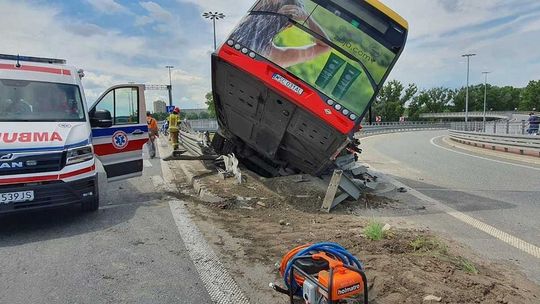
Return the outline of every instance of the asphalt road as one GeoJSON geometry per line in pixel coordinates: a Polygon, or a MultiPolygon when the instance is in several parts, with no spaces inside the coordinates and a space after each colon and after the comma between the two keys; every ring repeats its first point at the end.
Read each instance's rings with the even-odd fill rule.
{"type": "Polygon", "coordinates": [[[0,303],[20,304],[57,303],[212,303],[187,252],[172,215],[166,196],[155,189],[162,180],[160,160],[145,160],[145,176],[127,181],[106,184],[101,173],[101,207],[98,212],[87,214],[81,213],[77,207],[3,216],[0,217],[0,303]]]}
{"type": "MultiPolygon", "coordinates": [[[[443,140],[447,131],[423,131],[419,132],[398,133],[375,136],[363,139],[364,160],[375,169],[387,174],[424,195],[434,199],[451,208],[523,241],[534,246],[540,246],[540,165],[529,162],[524,158],[518,161],[516,157],[509,159],[450,146],[443,140]]],[[[429,212],[422,214],[418,212],[408,214],[414,219],[461,241],[477,251],[480,255],[496,260],[509,260],[520,268],[534,280],[540,282],[540,262],[539,258],[525,252],[456,218],[443,213],[429,212]]]]}

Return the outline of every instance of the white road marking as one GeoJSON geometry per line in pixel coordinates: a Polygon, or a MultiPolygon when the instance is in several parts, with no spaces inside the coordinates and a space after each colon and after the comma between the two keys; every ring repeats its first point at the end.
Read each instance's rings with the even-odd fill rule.
{"type": "MultiPolygon", "coordinates": [[[[173,217],[181,237],[192,261],[213,302],[220,304],[235,303],[244,304],[249,304],[249,301],[232,277],[227,271],[220,261],[218,257],[209,244],[205,241],[204,237],[195,224],[189,217],[189,212],[185,209],[183,201],[172,199],[169,204],[173,217]]],[[[168,191],[174,191],[173,182],[173,175],[167,164],[162,160],[160,161],[163,174],[164,183],[161,187],[168,191]]]]}
{"type": "Polygon", "coordinates": [[[143,162],[143,166],[146,168],[152,167],[153,166],[151,162],[147,159],[144,159],[143,162]]]}
{"type": "MultiPolygon", "coordinates": [[[[432,203],[436,208],[460,221],[488,234],[532,256],[540,259],[540,248],[521,239],[498,229],[492,226],[454,209],[440,201],[430,197],[402,183],[391,177],[385,175],[385,178],[391,183],[398,188],[402,187],[407,188],[409,193],[421,200],[432,203]]],[[[434,140],[444,136],[440,136],[432,138],[431,142],[434,146],[460,154],[506,164],[522,166],[522,165],[504,162],[460,152],[445,148],[434,143],[434,140]]],[[[381,170],[377,170],[374,166],[370,164],[373,169],[381,172],[381,170]]],[[[537,168],[534,168],[523,166],[524,167],[537,170],[537,168]]]]}
{"type": "Polygon", "coordinates": [[[412,189],[404,184],[386,175],[385,178],[397,187],[404,187],[411,190],[407,192],[419,199],[432,203],[439,209],[447,214],[488,234],[522,251],[540,259],[540,248],[523,240],[498,229],[492,226],[454,209],[441,202],[426,195],[414,189],[412,189]]]}
{"type": "Polygon", "coordinates": [[[431,139],[430,142],[433,146],[452,152],[459,154],[465,155],[471,157],[477,158],[494,162],[504,164],[520,167],[535,170],[540,171],[540,168],[533,167],[509,162],[492,159],[467,153],[459,151],[457,151],[441,146],[435,143],[435,140],[439,138],[445,137],[445,135],[441,136],[438,136],[431,139]]]}

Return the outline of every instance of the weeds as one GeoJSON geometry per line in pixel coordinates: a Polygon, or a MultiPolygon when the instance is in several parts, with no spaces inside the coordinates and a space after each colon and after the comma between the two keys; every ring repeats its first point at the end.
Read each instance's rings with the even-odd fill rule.
{"type": "Polygon", "coordinates": [[[478,274],[478,271],[474,263],[465,258],[461,257],[459,258],[458,259],[458,265],[461,269],[467,273],[472,274],[478,274]]]}
{"type": "Polygon", "coordinates": [[[374,241],[378,241],[384,239],[386,234],[384,230],[383,229],[384,225],[380,222],[372,221],[364,228],[364,234],[369,240],[374,241]]]}
{"type": "Polygon", "coordinates": [[[448,255],[448,246],[438,239],[434,237],[420,236],[411,242],[410,245],[414,252],[423,253],[432,253],[440,255],[448,255]]]}

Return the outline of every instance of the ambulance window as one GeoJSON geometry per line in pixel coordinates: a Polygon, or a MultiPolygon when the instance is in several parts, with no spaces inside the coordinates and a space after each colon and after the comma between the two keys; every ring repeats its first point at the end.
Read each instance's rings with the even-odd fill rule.
{"type": "Polygon", "coordinates": [[[130,124],[139,124],[138,93],[138,88],[120,88],[115,90],[115,125],[130,124]]]}
{"type": "Polygon", "coordinates": [[[99,103],[96,107],[97,110],[105,110],[110,112],[113,117],[114,115],[114,91],[110,91],[99,103]]]}

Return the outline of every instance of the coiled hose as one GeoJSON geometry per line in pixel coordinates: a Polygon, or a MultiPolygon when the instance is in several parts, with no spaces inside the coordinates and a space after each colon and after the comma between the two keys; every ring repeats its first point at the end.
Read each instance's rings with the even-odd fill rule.
{"type": "Polygon", "coordinates": [[[352,266],[364,271],[364,266],[359,260],[339,244],[330,242],[324,242],[311,245],[304,245],[295,248],[285,255],[282,260],[280,266],[280,273],[284,279],[285,286],[290,290],[294,290],[296,295],[302,296],[302,287],[304,282],[304,278],[296,274],[294,282],[289,282],[290,272],[293,264],[290,262],[294,257],[310,255],[317,253],[324,252],[331,255],[342,262],[345,265],[352,266]]]}

